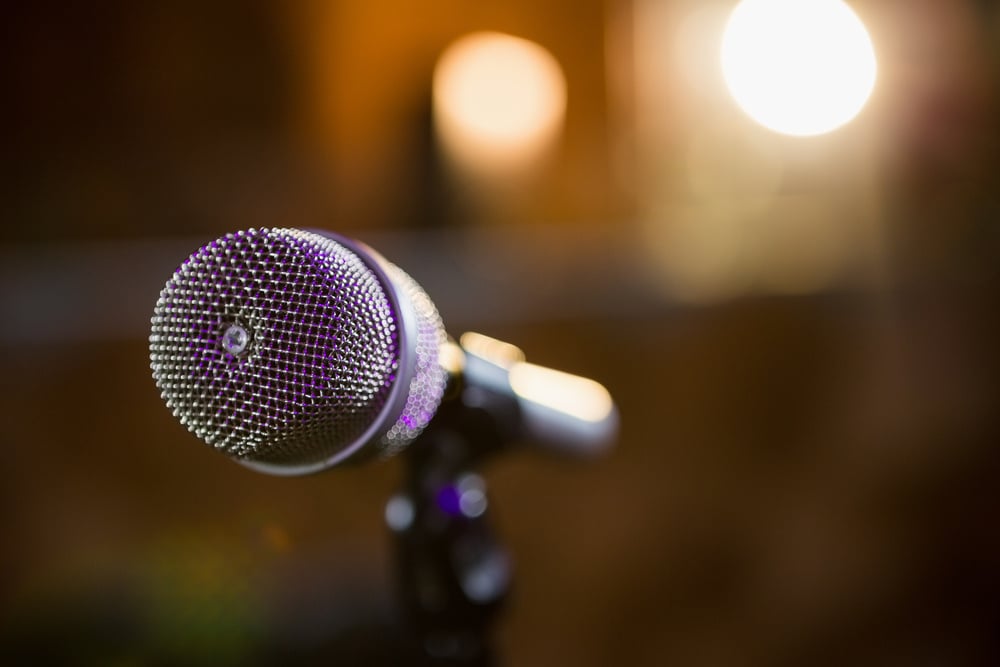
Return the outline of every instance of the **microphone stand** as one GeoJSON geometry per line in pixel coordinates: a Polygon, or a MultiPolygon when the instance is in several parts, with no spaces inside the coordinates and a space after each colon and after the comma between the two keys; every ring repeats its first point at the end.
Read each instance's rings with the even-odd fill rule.
{"type": "Polygon", "coordinates": [[[466,333],[459,346],[449,341],[439,356],[450,377],[447,395],[428,429],[410,445],[406,454],[406,475],[402,490],[386,504],[386,521],[394,534],[399,590],[411,630],[420,646],[425,665],[494,665],[489,630],[511,587],[511,559],[491,529],[486,484],[474,470],[488,458],[520,440],[532,440],[548,449],[580,458],[602,453],[617,434],[618,416],[607,390],[593,381],[525,363],[523,353],[513,346],[478,334],[466,333]],[[539,398],[534,389],[538,388],[587,408],[582,413],[539,398]],[[520,381],[515,389],[513,372],[529,373],[527,384],[520,381]]]}
{"type": "Polygon", "coordinates": [[[474,471],[488,456],[503,449],[514,437],[504,425],[514,423],[517,407],[507,396],[477,387],[463,387],[459,376],[429,429],[409,446],[406,456],[406,474],[402,490],[390,499],[386,507],[386,520],[394,536],[398,588],[407,622],[429,665],[495,665],[490,639],[490,628],[511,587],[511,559],[491,528],[489,505],[484,481],[474,471]]]}

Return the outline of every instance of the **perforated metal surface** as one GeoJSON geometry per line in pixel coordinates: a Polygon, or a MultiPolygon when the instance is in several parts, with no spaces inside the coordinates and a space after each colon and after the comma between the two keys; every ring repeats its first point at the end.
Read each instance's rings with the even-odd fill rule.
{"type": "Polygon", "coordinates": [[[397,267],[389,265],[388,272],[401,295],[411,304],[415,315],[413,350],[414,373],[401,415],[379,442],[382,455],[389,456],[397,453],[422,432],[437,410],[445,390],[447,377],[439,362],[439,350],[446,340],[445,330],[433,302],[415,281],[397,267]]]}
{"type": "Polygon", "coordinates": [[[246,463],[275,471],[304,472],[336,462],[360,448],[392,453],[406,446],[427,424],[440,402],[446,379],[436,357],[445,335],[435,308],[417,284],[392,264],[369,257],[367,262],[343,244],[317,233],[290,229],[260,229],[234,233],[204,246],[185,261],[163,288],[152,318],[150,349],[152,374],[168,406],[186,427],[212,446],[246,463]]]}

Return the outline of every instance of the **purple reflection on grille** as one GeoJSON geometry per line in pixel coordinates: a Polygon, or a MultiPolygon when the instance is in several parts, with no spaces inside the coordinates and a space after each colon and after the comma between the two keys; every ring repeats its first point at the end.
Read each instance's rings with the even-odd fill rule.
{"type": "Polygon", "coordinates": [[[150,339],[151,368],[168,405],[189,429],[217,448],[250,462],[272,465],[306,466],[327,460],[341,449],[368,442],[387,456],[404,447],[426,427],[443,395],[446,377],[436,358],[445,337],[436,309],[417,284],[396,267],[359,256],[355,251],[324,235],[287,228],[240,231],[210,243],[185,260],[163,290],[154,314],[150,339]],[[236,328],[247,333],[225,342],[225,335],[236,328]],[[397,301],[406,304],[407,321],[395,309],[397,301]]]}
{"type": "Polygon", "coordinates": [[[398,361],[398,344],[388,336],[387,324],[396,320],[386,291],[362,260],[344,247],[324,237],[297,230],[249,230],[214,241],[187,258],[164,289],[153,320],[151,359],[156,379],[170,407],[195,432],[222,450],[250,452],[257,461],[298,457],[303,449],[315,450],[313,456],[323,457],[348,443],[375,419],[385,402],[398,361]],[[249,340],[239,355],[227,354],[222,343],[225,332],[235,324],[246,330],[249,340]]]}

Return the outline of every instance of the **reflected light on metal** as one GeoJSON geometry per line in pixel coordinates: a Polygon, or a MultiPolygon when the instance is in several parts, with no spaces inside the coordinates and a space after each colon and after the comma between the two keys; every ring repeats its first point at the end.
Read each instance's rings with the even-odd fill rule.
{"type": "Polygon", "coordinates": [[[435,69],[433,85],[434,113],[437,132],[447,155],[467,168],[479,171],[500,168],[514,168],[535,160],[548,148],[561,129],[566,107],[566,82],[561,67],[551,53],[538,44],[513,36],[492,32],[479,32],[460,38],[443,53],[435,69]]]}
{"type": "Polygon", "coordinates": [[[871,40],[860,18],[842,0],[743,0],[732,12],[725,30],[721,52],[722,69],[728,87],[739,106],[758,123],[779,133],[797,136],[809,136],[827,133],[852,120],[861,110],[872,93],[876,77],[877,64],[871,40]]]}
{"type": "Polygon", "coordinates": [[[460,346],[467,351],[492,363],[502,368],[511,368],[514,364],[525,361],[525,355],[521,349],[509,343],[475,332],[466,332],[460,336],[460,346]]]}
{"type": "Polygon", "coordinates": [[[514,365],[509,372],[509,380],[514,392],[523,398],[569,415],[584,421],[597,423],[607,419],[614,410],[613,402],[609,393],[602,385],[592,380],[528,363],[522,362],[514,365]]]}
{"type": "Polygon", "coordinates": [[[470,519],[476,518],[484,514],[488,506],[485,483],[483,479],[474,473],[466,473],[457,479],[454,483],[441,487],[436,494],[437,507],[446,514],[454,517],[463,516],[470,519]]]}
{"type": "Polygon", "coordinates": [[[387,524],[393,531],[400,532],[407,530],[411,527],[416,515],[416,511],[412,501],[404,495],[395,495],[388,502],[385,508],[384,517],[387,524]]]}

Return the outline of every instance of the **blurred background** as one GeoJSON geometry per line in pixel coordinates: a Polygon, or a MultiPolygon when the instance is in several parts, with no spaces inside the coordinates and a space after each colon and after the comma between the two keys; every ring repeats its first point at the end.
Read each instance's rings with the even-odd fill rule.
{"type": "Polygon", "coordinates": [[[453,335],[469,329],[514,342],[532,361],[601,380],[620,403],[623,427],[618,448],[599,462],[572,462],[520,447],[485,469],[500,534],[516,558],[516,590],[496,630],[498,654],[511,665],[980,665],[1000,662],[1000,153],[1000,11],[991,0],[853,0],[853,24],[841,13],[821,22],[821,37],[846,20],[848,37],[816,38],[793,6],[842,5],[832,0],[768,3],[773,13],[755,24],[777,32],[739,40],[736,2],[717,0],[427,0],[323,0],[142,3],[18,3],[2,10],[3,168],[0,226],[0,531],[0,653],[11,664],[364,664],[362,647],[391,646],[395,610],[383,506],[402,478],[399,460],[290,480],[253,473],[208,450],[168,414],[150,377],[146,338],[153,304],[171,271],[202,243],[230,231],[256,226],[322,227],[364,240],[409,272],[429,291],[453,335]],[[815,71],[805,49],[833,48],[815,71]],[[764,109],[745,96],[763,87],[764,109]]]}

